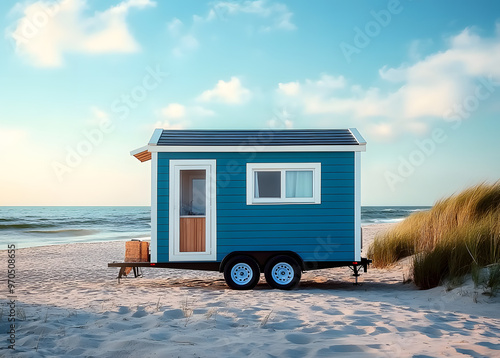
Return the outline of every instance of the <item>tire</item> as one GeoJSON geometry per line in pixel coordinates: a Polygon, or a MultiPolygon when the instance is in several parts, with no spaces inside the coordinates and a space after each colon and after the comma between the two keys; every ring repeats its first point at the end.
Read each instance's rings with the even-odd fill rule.
{"type": "Polygon", "coordinates": [[[290,290],[294,288],[299,284],[301,277],[301,268],[295,259],[290,256],[284,255],[279,255],[269,260],[265,268],[265,277],[267,282],[271,287],[284,290],[290,290]]]}
{"type": "Polygon", "coordinates": [[[254,288],[260,280],[260,271],[259,266],[255,260],[248,256],[239,255],[241,256],[236,256],[228,261],[224,268],[224,277],[227,284],[230,288],[237,290],[249,290],[254,288]]]}

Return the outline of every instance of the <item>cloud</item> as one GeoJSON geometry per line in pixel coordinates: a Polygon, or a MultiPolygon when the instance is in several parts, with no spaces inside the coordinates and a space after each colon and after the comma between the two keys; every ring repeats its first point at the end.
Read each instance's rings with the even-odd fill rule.
{"type": "Polygon", "coordinates": [[[214,111],[207,109],[201,106],[187,106],[177,103],[171,103],[160,111],[161,115],[170,120],[181,119],[188,117],[188,118],[193,117],[210,117],[215,115],[214,111]]]}
{"type": "Polygon", "coordinates": [[[204,91],[198,98],[199,101],[204,102],[217,102],[231,104],[241,104],[249,100],[251,96],[251,91],[247,89],[242,86],[240,80],[236,77],[231,77],[230,81],[226,82],[222,80],[219,80],[214,88],[209,90],[204,91]]]}
{"type": "Polygon", "coordinates": [[[260,32],[266,32],[274,30],[293,30],[297,28],[291,21],[293,14],[285,4],[277,3],[273,3],[267,0],[258,0],[252,1],[248,0],[239,2],[219,1],[212,4],[206,16],[193,15],[191,24],[187,27],[179,18],[174,18],[167,23],[167,31],[174,43],[172,50],[172,54],[177,57],[183,57],[197,50],[200,46],[199,33],[203,27],[218,20],[224,21],[242,14],[252,16],[252,24],[256,17],[262,19],[263,23],[260,27],[260,32]]]}
{"type": "Polygon", "coordinates": [[[187,30],[182,21],[176,18],[175,18],[167,24],[167,30],[171,37],[176,43],[171,52],[177,57],[181,57],[192,51],[196,50],[199,46],[199,40],[195,37],[193,28],[187,30]]]}
{"type": "Polygon", "coordinates": [[[215,116],[215,112],[213,110],[207,109],[201,106],[194,106],[189,108],[188,113],[189,113],[194,116],[201,117],[210,117],[215,116]]]}
{"type": "Polygon", "coordinates": [[[184,27],[184,25],[182,21],[177,18],[173,18],[168,24],[167,22],[167,28],[169,33],[173,36],[179,36],[181,33],[181,31],[184,27]]]}
{"type": "Polygon", "coordinates": [[[28,138],[28,133],[26,130],[17,128],[2,127],[0,130],[0,148],[4,153],[11,152],[13,147],[19,147],[21,143],[25,143],[28,138]]]}
{"type": "Polygon", "coordinates": [[[177,103],[171,103],[166,107],[161,110],[162,115],[169,119],[179,118],[183,118],[186,114],[186,110],[185,106],[177,103]]]}
{"type": "MultiPolygon", "coordinates": [[[[17,22],[14,29],[7,31],[7,36],[14,39],[17,53],[21,56],[27,57],[32,64],[42,67],[56,67],[63,64],[64,55],[68,53],[84,53],[88,54],[111,53],[131,53],[139,51],[139,46],[129,31],[126,19],[128,12],[133,8],[141,9],[154,6],[156,3],[150,0],[126,0],[101,12],[96,12],[90,16],[84,14],[87,7],[86,0],[60,0],[62,1],[51,3],[42,0],[26,6],[22,11],[22,16],[17,22]]],[[[16,8],[17,13],[20,8],[19,4],[16,8]]]]}
{"type": "Polygon", "coordinates": [[[100,108],[96,106],[91,106],[90,109],[90,113],[93,115],[84,122],[88,125],[97,126],[98,126],[102,124],[103,123],[111,121],[111,120],[108,113],[100,108]]]}
{"type": "Polygon", "coordinates": [[[337,76],[339,77],[331,76],[326,74],[322,74],[319,79],[315,81],[307,79],[305,81],[302,85],[298,81],[286,83],[278,83],[278,93],[282,94],[286,96],[294,96],[298,95],[301,91],[302,88],[306,94],[316,93],[320,95],[326,91],[340,89],[344,88],[346,84],[346,79],[342,76],[337,76]]]}
{"type": "Polygon", "coordinates": [[[291,113],[285,108],[283,108],[280,110],[275,111],[273,117],[269,120],[266,123],[269,128],[276,129],[282,129],[286,128],[288,129],[293,128],[293,122],[291,113]]]}
{"type": "Polygon", "coordinates": [[[318,88],[319,89],[324,90],[328,90],[341,89],[345,87],[346,83],[345,78],[341,76],[336,77],[325,74],[322,74],[319,80],[315,81],[306,80],[306,84],[309,86],[313,86],[318,88]]]}
{"type": "Polygon", "coordinates": [[[171,103],[160,110],[160,114],[164,119],[156,122],[153,128],[176,129],[181,129],[188,128],[191,124],[191,120],[194,120],[205,117],[211,117],[215,115],[215,112],[198,105],[190,106],[186,106],[179,103],[171,103]]]}
{"type": "Polygon", "coordinates": [[[238,2],[220,1],[214,4],[206,18],[209,21],[218,18],[224,20],[230,17],[242,14],[254,15],[268,20],[268,24],[262,25],[261,30],[265,31],[276,30],[292,30],[296,29],[296,25],[291,21],[293,14],[285,4],[275,3],[265,0],[258,0],[254,1],[246,1],[238,2]]]}
{"type": "Polygon", "coordinates": [[[415,61],[420,61],[423,57],[423,53],[428,51],[427,50],[433,45],[433,41],[431,39],[427,39],[423,40],[417,39],[418,40],[413,40],[410,44],[408,50],[408,56],[410,60],[415,61]]]}
{"type": "Polygon", "coordinates": [[[162,121],[157,121],[152,128],[154,129],[158,128],[165,129],[169,129],[176,130],[183,129],[187,128],[189,122],[185,121],[177,122],[169,120],[164,120],[162,121]]]}
{"type": "Polygon", "coordinates": [[[317,81],[308,80],[278,85],[278,91],[284,98],[294,96],[300,87],[300,96],[290,100],[299,101],[306,115],[314,115],[333,114],[357,120],[370,120],[374,133],[380,136],[393,136],[395,130],[389,126],[396,126],[398,130],[421,134],[425,132],[429,122],[441,119],[448,119],[464,106],[466,110],[468,101],[478,101],[491,95],[493,86],[500,86],[500,31],[492,38],[483,38],[475,34],[468,28],[450,39],[446,49],[428,56],[411,64],[392,68],[384,67],[379,70],[382,86],[365,88],[358,84],[349,84],[342,76],[336,77],[324,75],[317,81]],[[479,87],[482,94],[477,95],[479,87]]]}
{"type": "Polygon", "coordinates": [[[294,96],[300,93],[300,84],[297,80],[297,82],[279,83],[279,87],[278,91],[288,96],[294,96]]]}

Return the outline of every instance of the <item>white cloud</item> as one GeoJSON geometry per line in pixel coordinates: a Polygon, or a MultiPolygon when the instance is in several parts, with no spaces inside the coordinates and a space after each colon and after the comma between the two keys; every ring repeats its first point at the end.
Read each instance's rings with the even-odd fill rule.
{"type": "Polygon", "coordinates": [[[419,61],[422,59],[423,53],[424,52],[433,45],[433,41],[431,39],[427,39],[425,40],[413,40],[410,44],[408,50],[408,57],[413,61],[419,61]]]}
{"type": "Polygon", "coordinates": [[[284,30],[292,30],[296,29],[295,24],[291,21],[293,14],[285,4],[275,3],[265,0],[257,0],[255,1],[246,1],[238,2],[220,1],[214,4],[206,19],[209,21],[216,18],[225,19],[231,16],[235,16],[239,14],[245,14],[254,15],[263,18],[268,19],[270,23],[265,24],[260,29],[266,31],[277,29],[284,30]]]}
{"type": "Polygon", "coordinates": [[[28,132],[22,129],[14,128],[2,127],[0,130],[0,149],[5,153],[12,152],[13,148],[17,148],[28,139],[28,132]]]}
{"type": "Polygon", "coordinates": [[[173,54],[178,57],[181,57],[192,51],[196,50],[199,46],[199,42],[195,36],[194,37],[193,28],[189,29],[186,29],[182,21],[176,18],[175,18],[167,24],[167,28],[169,33],[171,37],[176,43],[172,50],[173,54]]]}
{"type": "Polygon", "coordinates": [[[346,86],[346,79],[342,76],[336,77],[325,74],[321,74],[320,79],[314,81],[307,78],[301,86],[299,81],[284,83],[278,83],[278,92],[286,96],[295,96],[299,94],[303,90],[306,95],[311,95],[309,94],[315,93],[319,96],[332,90],[341,89],[346,86]]]}
{"type": "Polygon", "coordinates": [[[213,3],[206,16],[193,15],[192,22],[188,27],[183,22],[177,18],[173,18],[167,25],[167,29],[170,36],[174,41],[172,48],[173,55],[177,57],[183,57],[193,52],[200,47],[199,34],[203,26],[218,20],[226,20],[241,14],[246,14],[250,16],[261,18],[264,22],[260,27],[261,32],[265,32],[277,29],[284,30],[293,30],[297,27],[292,23],[291,19],[293,15],[285,4],[277,3],[273,3],[267,0],[249,0],[240,2],[220,1],[213,3]]]}
{"type": "MultiPolygon", "coordinates": [[[[57,2],[38,1],[23,8],[23,17],[17,21],[15,29],[7,32],[8,37],[13,38],[16,44],[16,49],[19,55],[27,57],[33,64],[43,67],[50,67],[61,66],[65,53],[131,53],[139,50],[139,46],[129,31],[126,21],[126,17],[131,8],[141,9],[147,7],[155,6],[156,3],[150,0],[126,0],[101,12],[96,12],[90,16],[83,14],[87,8],[86,0],[62,0],[57,2]]],[[[16,11],[20,8],[18,4],[16,11]]]]}
{"type": "Polygon", "coordinates": [[[186,114],[186,110],[185,106],[177,103],[171,103],[166,107],[161,110],[162,115],[169,119],[179,118],[183,118],[186,114]]]}
{"type": "Polygon", "coordinates": [[[215,112],[211,110],[198,105],[194,106],[187,106],[177,103],[172,103],[161,109],[160,114],[169,120],[173,120],[186,118],[199,117],[210,117],[215,115],[215,112]]]}
{"type": "Polygon", "coordinates": [[[373,123],[369,124],[367,129],[372,136],[379,138],[390,139],[394,137],[394,128],[390,123],[386,123],[384,122],[382,123],[373,123]]]}
{"type": "Polygon", "coordinates": [[[326,74],[322,74],[319,80],[315,81],[306,80],[306,84],[310,86],[314,86],[318,88],[323,90],[326,89],[326,90],[331,89],[329,90],[344,88],[346,84],[345,78],[342,76],[335,77],[326,74]]]}
{"type": "Polygon", "coordinates": [[[175,56],[179,57],[183,56],[187,53],[195,50],[199,47],[199,43],[197,39],[191,34],[187,34],[185,35],[184,35],[179,38],[177,46],[174,47],[172,51],[175,56]]]}
{"type": "Polygon", "coordinates": [[[294,96],[300,93],[300,84],[297,80],[297,82],[279,83],[279,91],[288,96],[294,96]]]}
{"type": "Polygon", "coordinates": [[[241,104],[249,100],[251,96],[251,91],[247,89],[242,86],[240,80],[236,77],[231,77],[230,81],[226,82],[222,80],[219,80],[214,88],[209,90],[204,91],[198,98],[199,101],[206,102],[218,102],[230,104],[241,104]]]}
{"type": "Polygon", "coordinates": [[[198,105],[190,106],[186,106],[179,103],[171,103],[158,112],[165,118],[155,123],[154,128],[175,129],[183,129],[187,128],[191,125],[191,121],[205,117],[211,117],[215,115],[215,112],[198,105]]]}
{"type": "Polygon", "coordinates": [[[154,129],[158,128],[167,129],[174,129],[178,130],[179,129],[183,129],[187,128],[188,124],[188,122],[186,121],[176,122],[169,120],[166,120],[162,121],[157,121],[152,128],[154,129]]]}
{"type": "Polygon", "coordinates": [[[179,36],[181,33],[182,28],[183,30],[184,25],[182,21],[177,18],[173,18],[168,24],[167,22],[167,28],[169,33],[173,36],[179,36]]]}
{"type": "Polygon", "coordinates": [[[103,122],[107,122],[111,120],[110,119],[109,114],[100,108],[96,106],[92,106],[91,105],[90,110],[92,117],[86,120],[86,124],[94,126],[102,124],[103,122]]]}
{"type": "Polygon", "coordinates": [[[193,116],[202,117],[211,117],[215,115],[215,113],[213,110],[207,109],[201,106],[194,106],[189,108],[189,113],[193,115],[193,116]]]}
{"type": "Polygon", "coordinates": [[[278,91],[283,95],[293,96],[296,89],[300,88],[300,96],[292,100],[301,102],[304,113],[309,115],[334,114],[358,120],[369,120],[375,134],[379,136],[393,136],[394,129],[389,126],[396,125],[399,131],[407,131],[420,134],[425,132],[430,121],[449,117],[458,108],[465,105],[465,99],[476,95],[477,88],[481,87],[483,97],[489,97],[494,86],[500,86],[500,33],[493,38],[482,38],[466,28],[459,34],[451,38],[446,50],[432,54],[410,65],[405,65],[395,68],[383,68],[378,72],[381,78],[391,90],[385,90],[381,87],[364,88],[358,84],[348,85],[343,77],[333,77],[323,74],[318,81],[306,80],[302,82],[292,82],[288,84],[279,84],[278,91]]]}

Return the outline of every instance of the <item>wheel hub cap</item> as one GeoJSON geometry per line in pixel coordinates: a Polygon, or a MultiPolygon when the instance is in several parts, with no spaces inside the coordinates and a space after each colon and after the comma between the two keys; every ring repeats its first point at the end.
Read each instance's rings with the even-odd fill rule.
{"type": "Polygon", "coordinates": [[[273,267],[272,272],[272,276],[275,282],[279,284],[284,285],[288,284],[293,280],[294,276],[294,271],[293,267],[289,264],[285,262],[280,262],[273,267]]]}
{"type": "Polygon", "coordinates": [[[251,268],[248,264],[244,263],[237,263],[231,270],[231,276],[234,282],[239,285],[243,285],[247,284],[252,280],[253,276],[253,272],[251,268]]]}

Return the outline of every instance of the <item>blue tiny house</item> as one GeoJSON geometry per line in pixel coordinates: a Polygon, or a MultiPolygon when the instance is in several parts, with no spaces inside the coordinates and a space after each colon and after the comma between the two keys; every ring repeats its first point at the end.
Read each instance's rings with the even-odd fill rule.
{"type": "Polygon", "coordinates": [[[263,271],[270,286],[283,289],[293,288],[299,282],[302,271],[323,268],[345,266],[352,267],[356,277],[361,266],[366,271],[369,260],[361,258],[360,193],[360,153],[366,150],[366,142],[355,128],[332,130],[168,130],[156,129],[148,145],[130,153],[141,161],[151,160],[151,266],[217,270],[222,271],[229,286],[236,289],[250,289],[256,285],[263,271]]]}

